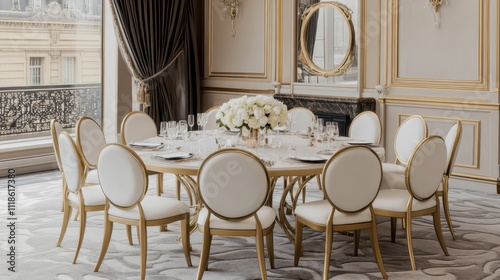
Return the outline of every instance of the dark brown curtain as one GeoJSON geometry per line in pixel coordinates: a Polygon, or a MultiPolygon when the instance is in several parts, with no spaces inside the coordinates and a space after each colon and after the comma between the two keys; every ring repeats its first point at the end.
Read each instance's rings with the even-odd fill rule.
{"type": "Polygon", "coordinates": [[[138,86],[138,100],[158,125],[162,121],[179,119],[198,106],[200,94],[199,70],[196,43],[196,27],[192,22],[196,20],[193,16],[193,4],[191,0],[162,1],[152,0],[137,0],[133,1],[121,0],[109,0],[121,51],[138,86]]]}

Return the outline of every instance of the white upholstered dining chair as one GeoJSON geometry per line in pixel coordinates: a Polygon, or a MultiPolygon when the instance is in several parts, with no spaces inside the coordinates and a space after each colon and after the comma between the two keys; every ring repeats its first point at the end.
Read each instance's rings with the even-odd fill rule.
{"type": "Polygon", "coordinates": [[[375,258],[383,278],[387,278],[379,248],[375,215],[372,206],[372,202],[379,191],[382,175],[381,163],[377,154],[367,147],[353,146],[341,150],[330,158],[324,168],[322,178],[324,200],[309,202],[297,205],[295,212],[296,219],[295,240],[295,249],[294,266],[298,265],[302,250],[303,225],[319,231],[326,231],[324,266],[323,279],[329,279],[332,240],[334,231],[355,231],[355,255],[357,255],[359,240],[359,229],[369,229],[371,243],[375,258]]]}
{"type": "Polygon", "coordinates": [[[220,107],[220,106],[217,105],[210,108],[205,112],[206,114],[207,121],[205,125],[203,126],[203,130],[212,130],[220,128],[216,121],[216,115],[220,107]]]}
{"type": "Polygon", "coordinates": [[[99,185],[84,186],[84,182],[87,174],[87,169],[83,162],[80,152],[70,135],[66,132],[61,132],[58,138],[58,148],[60,156],[60,166],[64,183],[66,187],[64,194],[64,213],[62,226],[57,245],[58,248],[63,241],[71,214],[73,208],[80,212],[80,224],[78,241],[73,260],[73,263],[76,263],[85,233],[87,212],[94,211],[104,211],[105,198],[99,185]]]}
{"type": "Polygon", "coordinates": [[[349,137],[358,140],[363,140],[371,143],[378,144],[380,143],[382,132],[381,124],[377,114],[371,111],[364,111],[356,116],[351,123],[349,130],[349,137]]]}
{"type": "Polygon", "coordinates": [[[405,225],[407,243],[412,269],[416,271],[416,265],[413,251],[412,230],[412,221],[414,217],[429,215],[433,215],[433,222],[436,234],[441,247],[445,255],[449,255],[446,246],[441,227],[439,200],[436,194],[437,189],[443,177],[443,174],[446,168],[447,158],[445,141],[440,136],[431,136],[421,141],[416,147],[410,156],[404,173],[397,176],[394,175],[390,183],[397,186],[385,189],[381,189],[373,203],[373,208],[377,216],[385,216],[391,218],[391,241],[395,242],[396,225],[398,217],[404,221],[405,225]]]}
{"type": "Polygon", "coordinates": [[[295,107],[288,110],[288,114],[292,116],[294,120],[293,129],[295,131],[306,131],[311,127],[313,127],[314,121],[314,113],[310,110],[304,107],[295,107]]]}
{"type": "Polygon", "coordinates": [[[101,251],[97,262],[94,271],[98,271],[108,249],[112,233],[113,223],[120,223],[129,226],[135,226],[139,227],[140,261],[140,279],[145,279],[147,252],[147,226],[162,226],[177,221],[181,221],[181,233],[183,249],[187,265],[191,267],[189,224],[190,219],[189,208],[186,204],[175,199],[165,197],[146,195],[148,184],[148,178],[145,165],[139,156],[132,149],[120,144],[107,144],[100,154],[98,161],[98,172],[102,189],[105,196],[104,227],[104,236],[101,251]]]}
{"type": "Polygon", "coordinates": [[[98,157],[101,150],[106,143],[106,140],[101,128],[96,121],[89,117],[85,116],[78,120],[76,127],[76,143],[79,148],[82,152],[83,160],[89,171],[87,175],[86,183],[99,184],[99,180],[98,178],[96,169],[98,157]]]}
{"type": "Polygon", "coordinates": [[[444,213],[449,229],[453,239],[456,240],[456,238],[453,227],[451,222],[451,218],[450,214],[448,197],[449,185],[449,178],[453,169],[460,144],[461,140],[462,126],[460,119],[456,124],[451,127],[447,134],[445,138],[445,142],[447,151],[447,165],[446,169],[444,173],[443,179],[437,190],[437,195],[442,197],[442,201],[444,213]]]}
{"type": "MultiPolygon", "coordinates": [[[[121,127],[121,134],[122,144],[127,145],[133,142],[143,141],[150,138],[156,137],[158,134],[157,127],[153,119],[147,114],[141,111],[132,111],[125,116],[122,122],[121,127]]],[[[156,172],[152,171],[148,171],[148,175],[153,175],[157,176],[157,195],[160,196],[163,192],[163,173],[156,172]]],[[[176,191],[178,200],[180,197],[180,184],[177,184],[177,189],[176,191]]]]}
{"type": "Polygon", "coordinates": [[[236,149],[222,149],[211,154],[203,162],[198,173],[198,189],[201,200],[205,207],[200,212],[198,218],[198,228],[202,233],[203,237],[199,268],[198,269],[197,279],[201,280],[205,271],[208,267],[209,254],[213,235],[231,236],[256,236],[257,255],[262,280],[267,279],[264,254],[263,236],[266,236],[267,247],[271,268],[274,268],[273,231],[276,214],[272,208],[264,205],[268,200],[270,193],[270,182],[267,170],[259,158],[247,151],[236,149]]]}

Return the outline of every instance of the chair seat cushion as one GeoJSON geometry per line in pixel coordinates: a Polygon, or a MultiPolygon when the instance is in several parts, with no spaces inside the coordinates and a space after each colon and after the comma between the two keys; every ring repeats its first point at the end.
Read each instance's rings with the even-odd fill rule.
{"type": "MultiPolygon", "coordinates": [[[[256,229],[256,225],[255,220],[253,216],[244,220],[239,221],[235,222],[221,219],[212,214],[210,218],[210,228],[215,229],[241,230],[252,230],[256,229]]],[[[262,208],[257,211],[257,215],[262,225],[263,229],[269,228],[275,221],[276,215],[275,211],[271,208],[267,206],[263,206],[262,208]]],[[[198,225],[204,226],[207,216],[209,212],[207,208],[203,208],[200,212],[198,218],[198,225]]]]}
{"type": "Polygon", "coordinates": [[[99,184],[98,174],[97,173],[97,169],[92,169],[94,170],[90,170],[87,174],[87,176],[85,180],[85,184],[91,185],[94,184],[99,184]]]}
{"type": "MultiPolygon", "coordinates": [[[[86,186],[81,188],[84,199],[85,206],[95,206],[104,205],[106,199],[104,195],[100,186],[101,185],[93,185],[91,186],[86,186]]],[[[76,204],[80,204],[79,195],[77,194],[69,192],[68,199],[72,202],[76,204]]]]}
{"type": "MultiPolygon", "coordinates": [[[[411,196],[407,190],[391,189],[386,189],[384,190],[380,190],[376,198],[372,204],[375,211],[376,210],[383,210],[397,212],[406,212],[406,207],[411,196]]],[[[431,198],[425,201],[420,201],[413,198],[412,205],[412,211],[416,211],[428,209],[436,206],[436,202],[434,198],[431,198]]]]}
{"type": "MultiPolygon", "coordinates": [[[[297,205],[295,211],[295,215],[312,222],[316,224],[326,225],[329,216],[333,208],[331,204],[326,200],[320,200],[297,205]]],[[[359,213],[354,214],[344,213],[339,211],[335,211],[333,220],[333,224],[335,225],[354,224],[359,223],[370,222],[372,218],[369,207],[363,211],[359,213]]]]}
{"type": "MultiPolygon", "coordinates": [[[[156,196],[145,196],[141,203],[144,213],[146,220],[155,220],[162,219],[175,216],[186,213],[189,213],[189,207],[183,202],[171,198],[156,196]]],[[[108,211],[109,215],[122,218],[135,220],[139,220],[140,216],[138,207],[126,210],[118,208],[110,204],[110,207],[108,211]]]]}
{"type": "Polygon", "coordinates": [[[386,189],[399,189],[406,190],[405,174],[406,168],[400,165],[389,163],[383,163],[382,165],[383,173],[382,180],[380,188],[381,190],[386,189]]]}

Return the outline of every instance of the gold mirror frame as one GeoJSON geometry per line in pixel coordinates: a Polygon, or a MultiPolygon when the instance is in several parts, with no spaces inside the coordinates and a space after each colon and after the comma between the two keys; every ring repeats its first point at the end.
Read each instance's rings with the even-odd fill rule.
{"type": "Polygon", "coordinates": [[[299,58],[303,65],[304,70],[312,74],[325,77],[332,76],[341,75],[347,72],[350,68],[354,59],[354,48],[355,44],[354,35],[354,27],[351,19],[353,11],[343,4],[336,2],[319,2],[308,7],[304,10],[301,16],[303,21],[302,23],[300,35],[300,42],[301,50],[300,48],[299,58]],[[350,31],[349,34],[349,48],[344,57],[337,67],[328,70],[318,67],[312,60],[306,44],[307,27],[312,17],[316,11],[324,7],[332,7],[338,11],[344,18],[350,31]]]}

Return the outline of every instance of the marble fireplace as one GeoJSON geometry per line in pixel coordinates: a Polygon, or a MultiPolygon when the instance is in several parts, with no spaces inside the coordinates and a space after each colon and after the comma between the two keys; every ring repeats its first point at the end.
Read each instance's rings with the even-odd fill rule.
{"type": "Polygon", "coordinates": [[[364,111],[376,111],[376,100],[373,98],[337,98],[321,97],[281,94],[275,94],[274,98],[283,102],[289,109],[295,107],[303,107],[307,108],[320,118],[324,118],[325,122],[330,121],[338,122],[341,136],[347,136],[350,124],[356,115],[364,111]]]}

